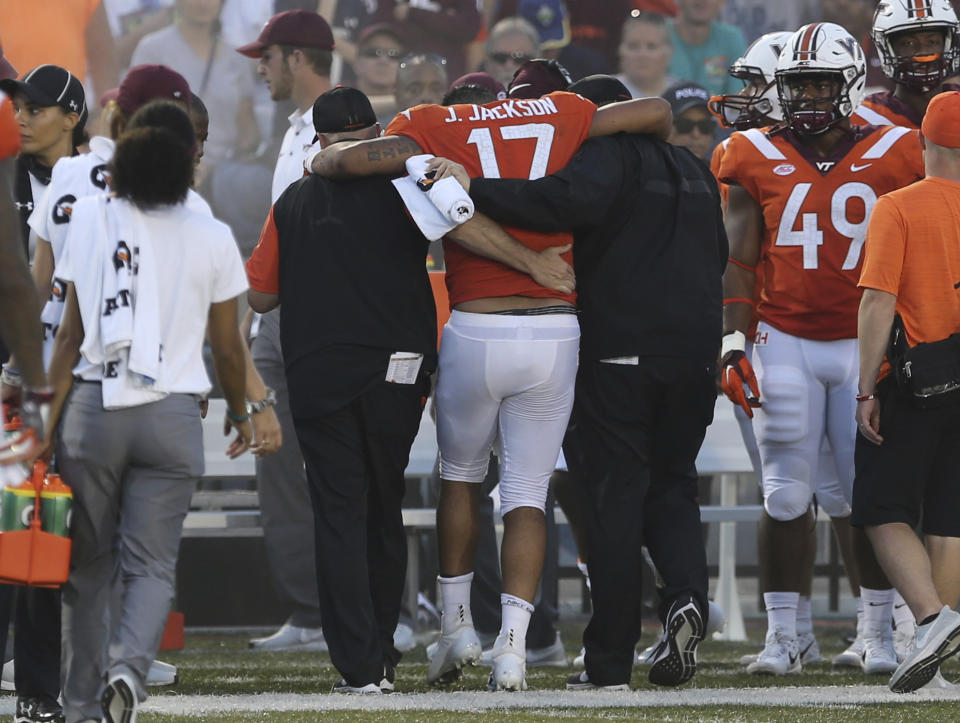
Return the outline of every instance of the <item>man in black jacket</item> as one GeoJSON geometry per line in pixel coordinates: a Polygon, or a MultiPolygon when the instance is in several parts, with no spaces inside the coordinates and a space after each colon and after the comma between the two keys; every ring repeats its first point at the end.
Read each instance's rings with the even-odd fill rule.
{"type": "MultiPolygon", "coordinates": [[[[728,250],[717,186],[707,167],[686,150],[644,136],[622,135],[588,140],[564,171],[538,180],[467,179],[458,168],[449,168],[468,189],[479,210],[505,224],[554,232],[573,228],[582,338],[572,427],[567,439],[579,449],[567,463],[580,464],[590,557],[593,615],[584,633],[586,671],[570,678],[568,688],[625,688],[630,680],[634,647],[640,635],[642,544],[646,543],[666,583],[662,610],[667,636],[649,671],[652,683],[677,686],[695,673],[697,643],[703,638],[707,605],[707,569],[700,525],[695,460],[712,417],[715,399],[715,366],[721,339],[722,277],[728,250]]],[[[626,89],[611,77],[596,77],[574,89],[599,104],[621,99],[626,89]]]]}

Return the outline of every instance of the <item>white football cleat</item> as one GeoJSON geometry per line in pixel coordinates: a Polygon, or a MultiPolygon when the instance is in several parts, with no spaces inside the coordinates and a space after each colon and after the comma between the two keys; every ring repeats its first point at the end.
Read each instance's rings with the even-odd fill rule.
{"type": "Polygon", "coordinates": [[[897,658],[893,643],[892,631],[886,631],[885,634],[864,636],[864,649],[862,659],[862,668],[865,674],[890,674],[898,668],[897,658]]]}
{"type": "Polygon", "coordinates": [[[857,636],[853,642],[847,649],[835,656],[832,660],[832,665],[836,667],[853,667],[862,668],[862,662],[864,647],[864,639],[862,633],[858,630],[857,636]]]}
{"type": "Polygon", "coordinates": [[[470,621],[464,621],[449,634],[442,634],[437,642],[431,658],[427,676],[428,684],[445,684],[452,683],[460,677],[461,669],[467,665],[475,666],[482,655],[481,643],[470,621]]]}
{"type": "Polygon", "coordinates": [[[813,632],[798,633],[798,646],[800,653],[802,666],[805,666],[821,662],[822,656],[815,636],[813,632]]]}
{"type": "Polygon", "coordinates": [[[802,666],[797,638],[786,635],[782,630],[776,628],[768,631],[764,648],[754,661],[747,666],[747,672],[751,674],[761,674],[780,675],[793,674],[801,672],[802,666]]]}

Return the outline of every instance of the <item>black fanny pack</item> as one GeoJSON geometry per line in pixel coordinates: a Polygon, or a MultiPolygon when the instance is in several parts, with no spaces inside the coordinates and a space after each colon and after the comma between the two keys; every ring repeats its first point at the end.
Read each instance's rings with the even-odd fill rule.
{"type": "Polygon", "coordinates": [[[919,409],[929,409],[960,404],[960,333],[935,342],[921,343],[911,347],[907,344],[902,319],[897,313],[892,327],[888,353],[898,388],[909,397],[919,409]]]}

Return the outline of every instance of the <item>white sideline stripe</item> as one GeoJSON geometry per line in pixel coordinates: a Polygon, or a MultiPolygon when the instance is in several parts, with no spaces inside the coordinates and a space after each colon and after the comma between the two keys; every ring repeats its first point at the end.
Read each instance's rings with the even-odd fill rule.
{"type": "MultiPolygon", "coordinates": [[[[139,710],[154,713],[192,715],[239,712],[352,710],[375,711],[436,710],[467,711],[509,709],[557,709],[572,708],[694,706],[712,705],[812,707],[876,704],[914,704],[919,702],[960,700],[960,691],[947,689],[921,690],[910,695],[896,695],[882,685],[859,685],[850,687],[830,686],[802,688],[789,687],[696,689],[618,692],[545,690],[520,693],[461,692],[397,693],[381,696],[355,696],[335,694],[278,694],[208,696],[190,695],[159,695],[149,698],[139,710]]],[[[0,714],[14,713],[14,698],[6,698],[0,705],[0,714]]]]}

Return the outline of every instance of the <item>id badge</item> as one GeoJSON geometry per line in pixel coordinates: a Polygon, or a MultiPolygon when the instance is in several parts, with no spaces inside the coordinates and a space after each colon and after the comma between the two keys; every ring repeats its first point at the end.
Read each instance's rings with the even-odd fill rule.
{"type": "Polygon", "coordinates": [[[396,352],[391,355],[389,362],[385,380],[389,383],[412,385],[416,382],[423,359],[423,354],[404,352],[396,352]]]}

